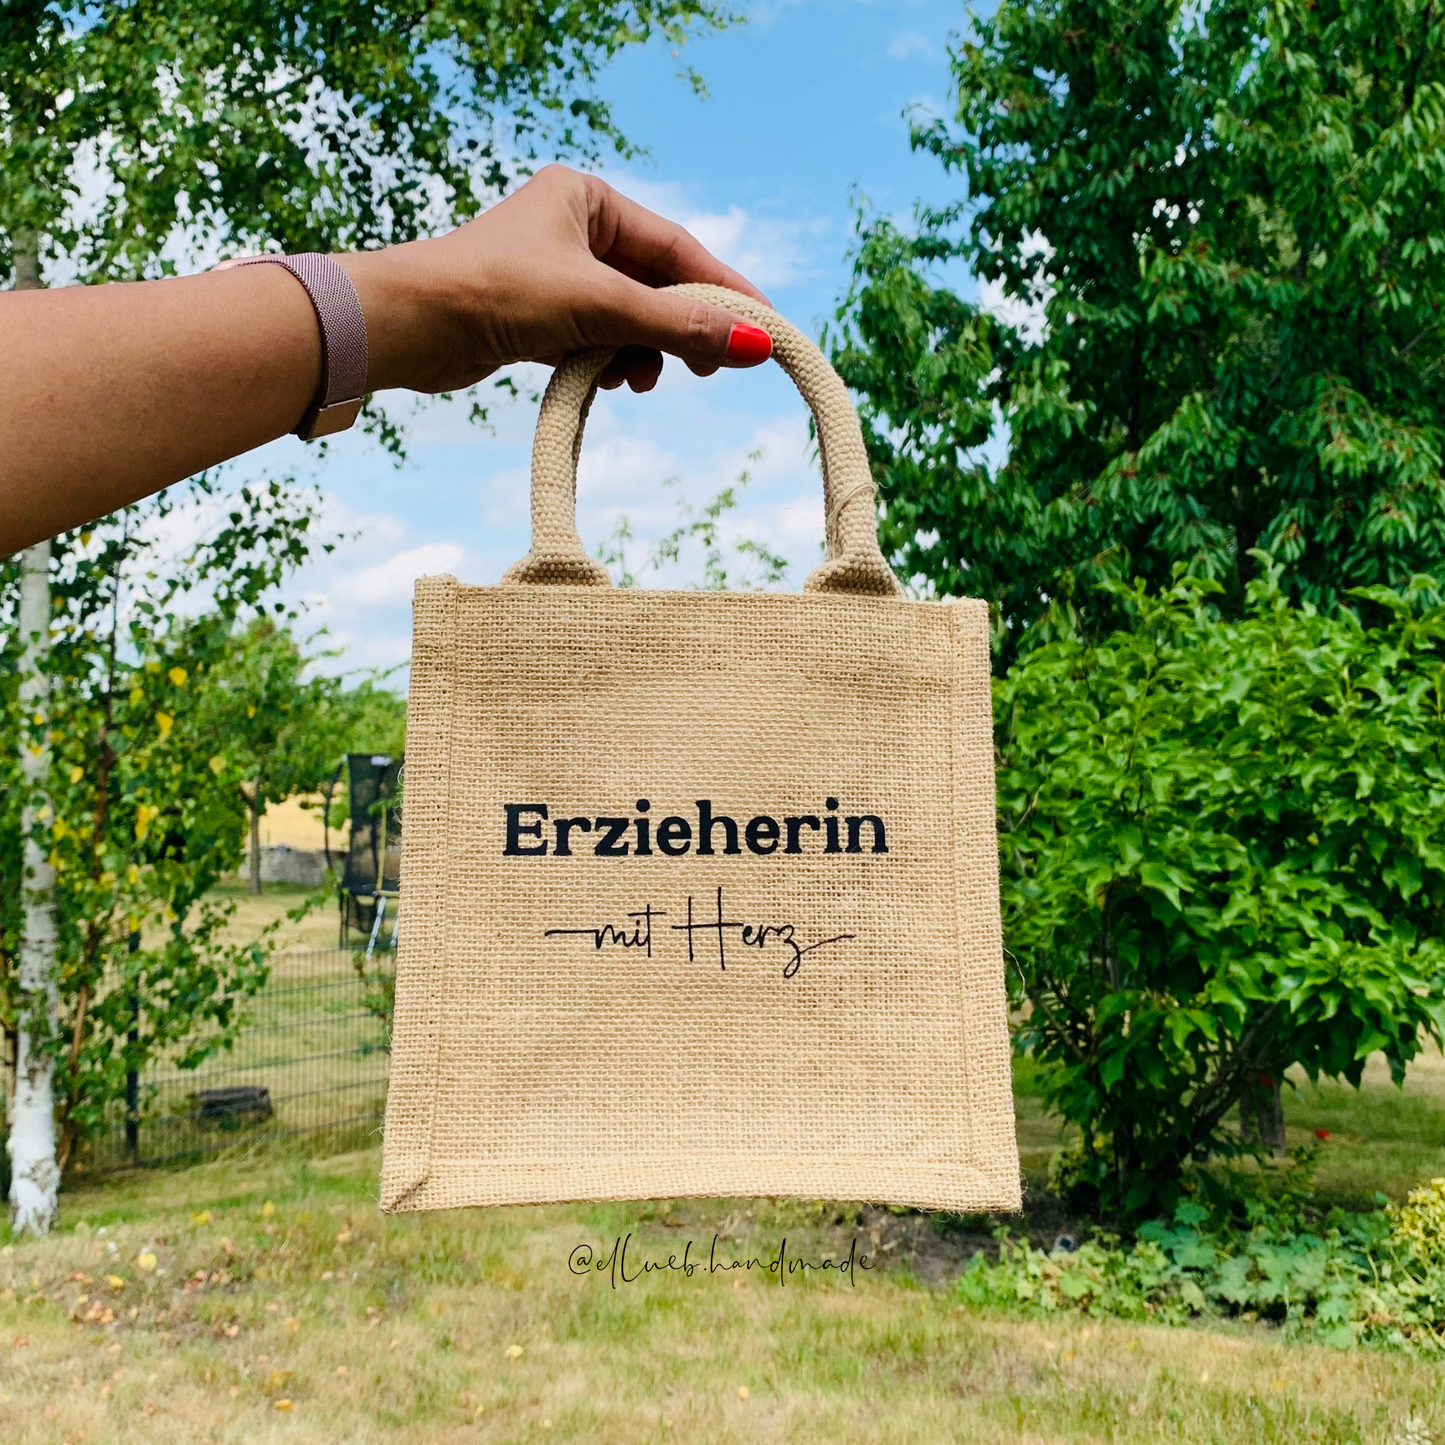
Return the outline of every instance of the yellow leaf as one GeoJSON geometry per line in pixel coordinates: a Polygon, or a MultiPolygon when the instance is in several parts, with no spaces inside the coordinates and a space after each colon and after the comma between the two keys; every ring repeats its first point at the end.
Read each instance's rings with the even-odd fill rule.
{"type": "Polygon", "coordinates": [[[150,825],[159,816],[160,808],[152,804],[140,803],[137,808],[135,828],[135,835],[138,840],[144,840],[148,833],[150,825]]]}
{"type": "Polygon", "coordinates": [[[226,765],[226,759],[221,755],[215,755],[209,761],[208,765],[214,774],[219,775],[224,769],[226,765]]]}
{"type": "MultiPolygon", "coordinates": [[[[257,711],[256,705],[248,705],[247,710],[247,715],[248,719],[255,718],[257,711]]],[[[37,722],[41,719],[37,718],[37,722]]]]}
{"type": "Polygon", "coordinates": [[[139,705],[144,699],[144,690],[139,687],[135,687],[130,691],[129,700],[132,705],[139,705]]]}
{"type": "Polygon", "coordinates": [[[746,1385],[738,1386],[738,1399],[745,1401],[750,1398],[750,1389],[746,1385]]]}
{"type": "Polygon", "coordinates": [[[174,717],[163,712],[156,712],[156,720],[162,740],[166,739],[174,724],[174,717]]]}
{"type": "Polygon", "coordinates": [[[153,676],[160,671],[159,663],[153,660],[149,660],[145,664],[146,671],[153,676]]]}
{"type": "Polygon", "coordinates": [[[77,765],[72,767],[70,774],[70,782],[73,784],[79,781],[84,774],[84,770],[81,766],[77,765]]]}
{"type": "Polygon", "coordinates": [[[279,1399],[274,1402],[274,1409],[282,1411],[290,1411],[293,1407],[293,1402],[288,1398],[279,1399]]]}
{"type": "Polygon", "coordinates": [[[106,1276],[106,1282],[109,1287],[115,1290],[122,1290],[125,1284],[124,1278],[114,1274],[110,1274],[106,1276]]]}
{"type": "Polygon", "coordinates": [[[261,1207],[260,1212],[261,1217],[266,1218],[272,1217],[275,1213],[275,1207],[271,1201],[266,1200],[261,1207]]]}
{"type": "Polygon", "coordinates": [[[524,1351],[523,1347],[517,1344],[513,1344],[508,1346],[505,1352],[506,1358],[515,1360],[519,1358],[523,1355],[524,1351]]]}
{"type": "Polygon", "coordinates": [[[93,534],[91,530],[83,530],[80,535],[80,543],[83,548],[88,547],[93,534]]]}
{"type": "Polygon", "coordinates": [[[174,666],[167,671],[167,676],[172,685],[179,688],[185,684],[188,675],[186,670],[178,666],[174,666]]]}
{"type": "Polygon", "coordinates": [[[297,1333],[300,1328],[300,1323],[298,1319],[294,1317],[288,1317],[283,1324],[289,1333],[297,1333]]]}
{"type": "Polygon", "coordinates": [[[293,1372],[289,1370],[272,1369],[268,1375],[266,1388],[272,1392],[278,1392],[292,1378],[293,1372]]]}
{"type": "Polygon", "coordinates": [[[212,1216],[208,1210],[203,1210],[190,1215],[190,1222],[194,1225],[202,1226],[210,1223],[212,1216]]]}
{"type": "Polygon", "coordinates": [[[138,1255],[135,1262],[138,1269],[145,1273],[150,1273],[156,1269],[158,1263],[157,1256],[147,1249],[138,1255]]]}

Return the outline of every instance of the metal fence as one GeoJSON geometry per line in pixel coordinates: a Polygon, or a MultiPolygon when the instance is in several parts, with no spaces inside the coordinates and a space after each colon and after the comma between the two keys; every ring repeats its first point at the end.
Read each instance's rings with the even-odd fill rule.
{"type": "Polygon", "coordinates": [[[283,952],[273,959],[268,985],[247,1004],[234,1046],[192,1070],[179,1070],[171,1060],[159,1059],[130,1081],[128,1107],[117,1107],[111,1128],[88,1143],[83,1158],[88,1171],[177,1162],[236,1148],[310,1136],[337,1135],[337,1143],[355,1146],[378,1137],[386,1096],[389,1062],[390,958],[380,955],[368,962],[348,949],[283,952]]]}

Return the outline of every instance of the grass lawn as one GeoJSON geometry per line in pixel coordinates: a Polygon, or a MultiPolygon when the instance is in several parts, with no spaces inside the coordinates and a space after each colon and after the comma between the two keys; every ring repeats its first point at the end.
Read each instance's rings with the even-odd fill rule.
{"type": "MultiPolygon", "coordinates": [[[[1398,1201],[1419,1181],[1445,1175],[1445,1057],[1430,1043],[1408,1072],[1404,1088],[1394,1086],[1382,1054],[1368,1060],[1361,1090],[1328,1082],[1316,1088],[1300,1073],[1283,1095],[1287,1142],[1291,1148],[1312,1141],[1321,1128],[1330,1135],[1321,1148],[1317,1184],[1322,1198],[1356,1210],[1370,1209],[1377,1190],[1398,1201]]],[[[1061,1138],[1058,1120],[1043,1111],[1031,1062],[1015,1060],[1015,1106],[1021,1162],[1025,1176],[1036,1191],[1044,1186],[1050,1157],[1061,1138]]]]}
{"type": "Polygon", "coordinates": [[[1415,1445],[1445,1436],[1445,1385],[1438,1371],[1403,1357],[1286,1345],[1264,1328],[1174,1330],[1072,1321],[1038,1324],[963,1311],[955,1303],[930,1220],[821,1206],[716,1201],[490,1210],[383,1219],[375,1207],[377,1155],[373,1151],[318,1161],[220,1162],[177,1173],[137,1173],[66,1193],[61,1231],[44,1242],[8,1242],[0,1253],[0,1436],[11,1442],[428,1442],[825,1442],[1374,1442],[1415,1445]],[[614,1288],[607,1273],[573,1274],[568,1255],[580,1243],[604,1249],[630,1231],[630,1265],[683,1253],[705,1258],[715,1232],[719,1259],[772,1258],[785,1231],[794,1258],[845,1257],[851,1240],[886,1264],[856,1282],[743,1273],[654,1274],[614,1288]]]}
{"type": "Polygon", "coordinates": [[[1376,1190],[1399,1200],[1419,1180],[1445,1176],[1445,1057],[1431,1044],[1410,1068],[1403,1090],[1393,1085],[1382,1055],[1368,1060],[1362,1089],[1327,1083],[1316,1089],[1300,1077],[1298,1093],[1285,1095],[1286,1132],[1291,1143],[1304,1142],[1322,1127],[1331,1135],[1322,1152],[1319,1184],[1322,1193],[1347,1205],[1365,1209],[1376,1190]]]}
{"type": "MultiPolygon", "coordinates": [[[[587,1442],[808,1442],[979,1442],[1130,1442],[1445,1445],[1445,1375],[1404,1356],[1289,1345],[1263,1325],[1165,1329],[1067,1319],[1038,1324],[959,1308],[951,1283],[979,1238],[942,1232],[930,1218],[855,1207],[739,1201],[511,1209],[383,1218],[376,1209],[376,1150],[308,1161],[271,1152],[173,1172],[148,1171],[73,1182],[62,1197],[62,1227],[47,1241],[13,1241],[0,1225],[0,1440],[20,1445],[200,1442],[418,1442],[587,1442]],[[834,1274],[779,1279],[763,1270],[708,1272],[713,1235],[720,1261],[775,1258],[784,1234],[790,1259],[842,1259],[854,1248],[878,1264],[849,1284],[834,1274]],[[609,1272],[573,1273],[568,1258],[584,1243],[601,1255],[630,1233],[629,1270],[674,1256],[704,1261],[691,1278],[664,1271],[614,1286],[609,1272]]],[[[1326,1196],[1355,1206],[1445,1171],[1445,1061],[1432,1049],[1399,1092],[1373,1060],[1363,1090],[1303,1087],[1284,1101],[1291,1143],[1328,1129],[1319,1182],[1326,1196]]],[[[1037,1195],[1058,1135],[1026,1063],[1016,1071],[1016,1102],[1024,1169],[1037,1195]]],[[[302,890],[271,889],[253,902],[238,888],[244,931],[300,901],[302,890]]],[[[290,947],[332,946],[336,917],[333,908],[288,927],[290,947]]],[[[1029,1220],[1045,1242],[1067,1221],[1044,1205],[1029,1220]]]]}
{"type": "Polygon", "coordinates": [[[295,923],[285,918],[287,912],[300,906],[314,891],[298,885],[269,883],[264,885],[261,895],[252,896],[244,878],[216,886],[209,895],[212,899],[235,903],[235,912],[225,935],[235,942],[245,942],[255,938],[265,926],[280,919],[276,945],[282,949],[335,948],[338,944],[338,908],[334,897],[326,900],[295,923]]]}

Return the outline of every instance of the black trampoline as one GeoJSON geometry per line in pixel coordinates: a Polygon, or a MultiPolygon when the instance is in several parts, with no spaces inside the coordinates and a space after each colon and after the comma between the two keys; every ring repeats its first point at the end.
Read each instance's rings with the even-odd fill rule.
{"type": "Polygon", "coordinates": [[[373,753],[348,753],[335,771],[327,791],[325,845],[328,865],[334,875],[340,874],[340,947],[356,947],[365,939],[366,955],[394,949],[397,940],[402,816],[401,799],[403,759],[373,753]],[[344,777],[347,791],[347,849],[343,863],[332,855],[331,818],[334,796],[344,777]]]}

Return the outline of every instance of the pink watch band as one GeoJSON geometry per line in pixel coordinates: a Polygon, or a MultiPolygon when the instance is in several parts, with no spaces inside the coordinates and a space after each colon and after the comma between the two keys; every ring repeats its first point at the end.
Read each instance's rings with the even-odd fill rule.
{"type": "Polygon", "coordinates": [[[299,281],[311,301],[321,329],[322,371],[320,386],[294,433],[306,441],[340,432],[354,424],[362,405],[368,366],[368,346],[365,322],[359,299],[346,271],[333,257],[317,252],[291,256],[276,254],[241,258],[227,264],[231,266],[272,263],[283,266],[299,281]]]}

